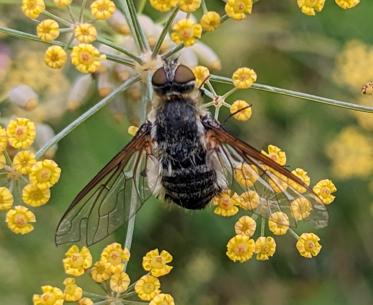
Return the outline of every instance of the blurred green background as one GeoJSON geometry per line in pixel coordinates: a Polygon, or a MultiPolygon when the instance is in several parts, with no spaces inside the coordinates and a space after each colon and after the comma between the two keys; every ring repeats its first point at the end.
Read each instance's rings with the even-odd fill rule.
{"type": "MultiPolygon", "coordinates": [[[[151,199],[138,214],[129,272],[134,279],[141,275],[141,257],[149,250],[155,248],[166,249],[174,255],[173,272],[162,281],[163,290],[173,294],[178,305],[265,305],[269,304],[310,305],[354,305],[373,304],[373,220],[371,212],[373,172],[368,168],[356,174],[353,169],[362,157],[358,148],[343,142],[339,135],[347,128],[352,128],[369,143],[363,157],[372,163],[372,124],[373,116],[366,116],[364,121],[349,111],[264,92],[249,90],[235,94],[253,104],[253,118],[243,124],[230,120],[227,127],[231,132],[258,148],[264,148],[269,144],[279,145],[287,152],[290,167],[302,167],[309,171],[313,183],[323,178],[331,178],[338,188],[337,199],[329,208],[330,222],[328,228],[315,232],[320,236],[323,247],[321,254],[313,260],[305,260],[296,252],[294,239],[288,235],[276,239],[278,248],[276,255],[269,262],[258,262],[254,259],[244,264],[235,264],[225,257],[226,242],[233,234],[234,219],[221,218],[213,214],[211,208],[198,212],[188,212],[151,199]],[[334,168],[336,162],[346,162],[351,170],[342,175],[334,168]]],[[[373,1],[364,0],[356,9],[344,11],[328,0],[323,11],[315,17],[308,17],[300,13],[294,1],[261,0],[255,7],[253,15],[243,22],[229,21],[216,32],[207,35],[202,39],[217,52],[222,62],[222,75],[229,76],[239,66],[253,67],[259,76],[257,82],[358,103],[373,104],[373,96],[362,100],[359,89],[366,82],[373,80],[373,1]],[[352,40],[366,51],[350,55],[355,62],[346,69],[346,60],[343,56],[352,40]]],[[[40,285],[48,283],[61,286],[64,277],[61,259],[67,247],[56,248],[53,241],[56,224],[73,197],[85,184],[130,138],[127,133],[128,121],[116,122],[105,108],[60,142],[56,158],[62,169],[62,178],[53,191],[51,203],[37,212],[38,221],[34,232],[26,236],[16,236],[9,232],[2,222],[0,232],[0,304],[15,305],[31,304],[32,293],[39,292],[40,285]]],[[[29,22],[21,16],[20,8],[4,4],[0,1],[0,21],[12,27],[32,32],[29,22]]],[[[2,37],[0,44],[9,46],[14,60],[18,51],[31,47],[38,48],[38,44],[2,37]]],[[[62,120],[51,123],[58,131],[99,99],[94,96],[89,104],[75,112],[65,114],[62,120]]],[[[224,9],[220,1],[207,1],[219,11],[224,9]]],[[[108,240],[92,248],[96,257],[108,240]]],[[[124,229],[111,239],[123,240],[124,229]]],[[[146,11],[151,15],[155,12],[147,6],[146,11]]],[[[226,88],[220,85],[219,92],[225,92],[226,88]]],[[[7,73],[3,78],[3,85],[7,80],[7,73]]]]}

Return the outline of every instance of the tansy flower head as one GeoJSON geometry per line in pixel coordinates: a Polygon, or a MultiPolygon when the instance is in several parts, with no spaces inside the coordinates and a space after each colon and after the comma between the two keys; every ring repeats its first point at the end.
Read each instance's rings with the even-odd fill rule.
{"type": "Polygon", "coordinates": [[[335,197],[335,196],[331,194],[337,191],[337,190],[335,186],[332,181],[328,179],[326,179],[319,181],[313,188],[313,190],[319,197],[323,203],[328,205],[334,201],[335,197]]]}
{"type": "Polygon", "coordinates": [[[65,271],[65,273],[70,275],[77,276],[84,274],[85,270],[86,270],[91,267],[92,263],[92,257],[90,252],[88,248],[83,246],[80,250],[79,247],[73,244],[65,254],[65,258],[63,259],[63,263],[65,271]]]}
{"type": "Polygon", "coordinates": [[[109,0],[96,0],[90,5],[91,13],[96,19],[101,20],[106,20],[110,18],[114,13],[116,9],[116,7],[113,1],[109,0]]]}
{"type": "Polygon", "coordinates": [[[150,3],[152,7],[161,12],[166,12],[170,10],[177,5],[178,1],[179,0],[150,0],[150,3]]]}
{"type": "Polygon", "coordinates": [[[193,72],[195,77],[196,86],[199,87],[201,87],[208,79],[210,75],[210,72],[208,68],[204,66],[195,66],[197,67],[193,68],[193,72]]]}
{"type": "Polygon", "coordinates": [[[13,169],[22,174],[26,175],[30,172],[32,167],[36,162],[35,156],[33,152],[27,151],[20,151],[14,156],[12,164],[13,169]]]}
{"type": "Polygon", "coordinates": [[[154,249],[154,250],[148,252],[143,258],[143,260],[142,265],[145,271],[149,271],[152,275],[156,277],[160,277],[165,275],[169,273],[172,269],[173,267],[166,264],[171,263],[173,258],[171,254],[165,250],[162,250],[160,254],[158,249],[154,249]]]}
{"type": "Polygon", "coordinates": [[[43,0],[22,0],[22,5],[21,7],[24,14],[31,19],[35,19],[39,17],[39,16],[45,9],[45,4],[43,0]]]}
{"type": "Polygon", "coordinates": [[[5,129],[1,127],[0,128],[0,151],[1,153],[5,151],[7,147],[8,143],[7,133],[5,129]]]}
{"type": "Polygon", "coordinates": [[[140,299],[146,301],[150,301],[154,298],[159,294],[160,294],[160,282],[158,278],[151,275],[144,275],[137,281],[135,287],[135,291],[140,299]]]}
{"type": "Polygon", "coordinates": [[[9,210],[6,215],[6,222],[8,227],[13,233],[20,234],[25,234],[29,233],[33,230],[33,226],[31,223],[37,222],[34,214],[29,210],[25,207],[21,206],[15,206],[14,209],[9,210]]]}
{"type": "Polygon", "coordinates": [[[227,15],[231,18],[236,20],[240,20],[245,19],[247,14],[251,14],[252,10],[253,2],[253,0],[228,0],[226,3],[225,7],[225,11],[227,15]]]}
{"type": "Polygon", "coordinates": [[[105,261],[99,260],[100,261],[96,262],[91,270],[91,276],[94,281],[98,283],[104,282],[110,278],[112,269],[112,265],[105,261]]]}
{"type": "Polygon", "coordinates": [[[70,5],[72,1],[73,0],[53,0],[53,1],[57,7],[62,8],[70,5]]]}
{"type": "Polygon", "coordinates": [[[175,305],[173,297],[169,294],[163,294],[163,293],[158,295],[148,304],[151,305],[175,305]]]}
{"type": "Polygon", "coordinates": [[[17,148],[27,148],[31,146],[34,141],[36,134],[35,124],[29,120],[25,118],[18,118],[10,121],[7,127],[7,134],[9,143],[12,147],[17,148]]]}
{"type": "Polygon", "coordinates": [[[257,192],[253,191],[249,191],[242,193],[240,196],[240,207],[245,210],[255,210],[258,206],[260,202],[260,198],[257,192]]]}
{"type": "Polygon", "coordinates": [[[33,304],[36,305],[63,305],[64,301],[64,297],[63,292],[58,288],[47,285],[41,287],[43,293],[41,295],[37,294],[33,294],[33,304]]]}
{"type": "Polygon", "coordinates": [[[77,286],[75,278],[66,278],[63,283],[65,286],[64,293],[64,297],[65,301],[70,302],[76,302],[80,300],[82,298],[83,294],[83,289],[78,286],[77,286]]]}
{"type": "Polygon", "coordinates": [[[352,8],[356,6],[360,3],[360,0],[335,0],[336,4],[343,9],[348,9],[352,8]]]}
{"type": "Polygon", "coordinates": [[[41,206],[45,204],[49,201],[50,197],[50,190],[49,188],[43,189],[41,189],[37,186],[32,184],[28,184],[23,188],[22,193],[22,200],[27,204],[33,207],[37,207],[41,206]]]}
{"type": "MultiPolygon", "coordinates": [[[[292,173],[302,181],[305,185],[309,186],[310,184],[310,177],[309,177],[307,172],[304,170],[300,168],[298,168],[292,171],[292,173]]],[[[288,184],[300,193],[302,193],[306,192],[306,188],[301,185],[295,181],[288,179],[288,184]]]]}
{"type": "Polygon", "coordinates": [[[38,24],[36,29],[37,31],[37,36],[43,41],[49,42],[54,40],[60,35],[59,26],[57,22],[51,19],[47,19],[45,20],[44,20],[38,24]]]}
{"type": "Polygon", "coordinates": [[[232,78],[234,86],[239,89],[246,89],[251,87],[253,83],[257,80],[257,76],[254,70],[246,67],[245,67],[237,69],[234,73],[233,72],[232,78]]]}
{"type": "Polygon", "coordinates": [[[230,259],[235,262],[240,262],[242,263],[247,261],[252,258],[253,254],[255,250],[255,244],[254,240],[245,235],[237,235],[232,238],[229,241],[227,245],[227,249],[226,254],[229,258],[230,259]]]}
{"type": "Polygon", "coordinates": [[[263,154],[270,158],[277,163],[282,166],[284,166],[286,163],[286,153],[280,148],[274,145],[269,145],[268,148],[268,152],[264,151],[262,151],[262,155],[263,154]]]}
{"type": "Polygon", "coordinates": [[[310,216],[312,210],[312,206],[309,200],[303,197],[296,199],[292,201],[290,205],[290,209],[291,213],[295,220],[300,221],[305,219],[310,216]]]}
{"type": "Polygon", "coordinates": [[[35,163],[30,172],[29,177],[31,184],[35,185],[41,189],[45,189],[51,187],[57,183],[60,177],[61,170],[56,163],[52,160],[42,160],[44,161],[39,161],[35,163]]]}
{"type": "Polygon", "coordinates": [[[325,0],[297,0],[298,7],[301,9],[302,13],[303,13],[307,15],[312,16],[316,15],[317,12],[321,12],[324,6],[325,2],[325,0]]]}
{"type": "Polygon", "coordinates": [[[14,200],[13,196],[9,189],[5,187],[0,187],[0,210],[8,210],[13,206],[14,200]]]}
{"type": "Polygon", "coordinates": [[[221,18],[219,14],[217,12],[213,11],[208,11],[201,17],[200,22],[201,25],[204,31],[209,32],[215,31],[219,26],[221,22],[221,18]]]}
{"type": "Polygon", "coordinates": [[[129,261],[130,255],[129,251],[125,248],[123,249],[120,243],[112,243],[104,248],[101,255],[101,261],[109,263],[112,267],[121,266],[124,265],[122,264],[129,261]]]}
{"type": "Polygon", "coordinates": [[[311,258],[318,255],[320,251],[322,246],[319,243],[320,239],[316,234],[312,233],[303,233],[299,238],[296,244],[296,247],[299,252],[303,257],[307,258],[311,258]]]}
{"type": "Polygon", "coordinates": [[[183,19],[174,24],[174,25],[172,29],[171,38],[175,43],[183,43],[185,47],[186,46],[190,46],[196,43],[196,42],[200,37],[201,39],[202,32],[202,28],[200,24],[196,24],[195,22],[190,19],[183,19]]]}
{"type": "Polygon", "coordinates": [[[59,69],[63,67],[66,62],[67,58],[67,55],[65,51],[62,47],[58,46],[49,46],[44,55],[44,61],[47,66],[53,69],[59,69]]]}
{"type": "Polygon", "coordinates": [[[255,247],[256,259],[261,261],[266,260],[273,256],[276,250],[276,245],[275,240],[271,237],[264,237],[262,236],[257,239],[255,243],[255,247]]]}
{"type": "Polygon", "coordinates": [[[232,216],[238,213],[239,209],[238,207],[240,204],[240,200],[239,196],[235,193],[231,196],[231,192],[229,191],[224,191],[214,197],[212,201],[214,206],[215,206],[214,211],[215,214],[226,217],[232,216]]]}
{"type": "Polygon", "coordinates": [[[112,291],[118,293],[122,293],[126,291],[130,283],[130,279],[127,273],[120,271],[122,272],[116,272],[111,276],[110,281],[110,287],[112,291]]]}
{"type": "Polygon", "coordinates": [[[248,187],[252,187],[259,177],[257,167],[254,165],[250,165],[246,163],[241,163],[236,166],[235,165],[234,174],[234,179],[242,186],[248,188],[248,187]]]}
{"type": "Polygon", "coordinates": [[[238,235],[245,235],[249,237],[251,237],[254,235],[256,228],[256,223],[254,219],[252,217],[248,216],[242,216],[236,223],[234,227],[235,229],[235,233],[238,235]]]}
{"type": "Polygon", "coordinates": [[[275,212],[270,215],[268,223],[269,228],[272,233],[276,235],[282,235],[286,234],[289,228],[289,219],[287,215],[285,213],[281,212],[275,212]]]}
{"type": "Polygon", "coordinates": [[[101,54],[93,45],[87,44],[82,43],[73,47],[71,54],[71,59],[72,63],[76,68],[79,71],[83,73],[92,73],[96,72],[101,65],[101,61],[105,59],[105,56],[101,54]]]}
{"type": "Polygon", "coordinates": [[[230,112],[236,120],[242,121],[246,121],[250,119],[252,114],[252,110],[248,103],[245,101],[241,100],[237,100],[231,105],[230,110],[230,112]]]}
{"type": "Polygon", "coordinates": [[[191,13],[197,10],[201,5],[201,0],[179,0],[179,6],[180,10],[181,10],[187,13],[191,13]]]}
{"type": "Polygon", "coordinates": [[[39,103],[38,96],[34,90],[29,86],[24,84],[18,84],[20,85],[13,86],[9,92],[8,94],[8,98],[10,102],[27,111],[31,111],[37,107],[39,103]]]}
{"type": "Polygon", "coordinates": [[[76,25],[74,29],[74,34],[76,39],[81,43],[90,43],[96,40],[97,35],[97,31],[95,27],[92,24],[88,23],[81,23],[77,25],[76,25]]]}

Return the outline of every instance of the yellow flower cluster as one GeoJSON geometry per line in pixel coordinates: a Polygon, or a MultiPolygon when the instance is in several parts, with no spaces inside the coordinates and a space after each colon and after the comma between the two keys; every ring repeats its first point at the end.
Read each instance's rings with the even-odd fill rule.
{"type": "MultiPolygon", "coordinates": [[[[303,14],[311,16],[315,16],[317,12],[318,13],[322,11],[325,4],[325,0],[297,0],[297,2],[298,6],[303,14]]],[[[350,9],[356,6],[360,3],[360,0],[335,0],[335,3],[341,8],[347,10],[345,9],[350,9]]]]}
{"type": "Polygon", "coordinates": [[[0,126],[0,173],[5,176],[8,186],[0,186],[0,211],[7,211],[5,220],[9,229],[16,234],[25,234],[30,233],[33,229],[32,223],[36,222],[35,214],[25,206],[20,205],[22,203],[35,208],[46,204],[50,198],[50,188],[58,182],[61,170],[54,161],[46,159],[41,161],[37,161],[31,147],[36,137],[36,131],[35,124],[29,120],[24,118],[17,118],[10,121],[5,129],[0,126]],[[18,205],[13,206],[16,202],[18,205]]]}
{"type": "Polygon", "coordinates": [[[66,274],[74,277],[67,277],[63,282],[64,286],[64,290],[56,287],[46,286],[41,287],[42,293],[33,295],[33,301],[34,305],[61,305],[65,302],[78,302],[79,305],[91,305],[98,301],[109,298],[111,303],[125,303],[130,295],[136,294],[139,300],[149,302],[150,305],[174,305],[174,299],[170,294],[162,293],[161,288],[161,283],[159,277],[166,275],[171,271],[172,267],[168,265],[172,260],[171,254],[164,250],[160,251],[157,249],[150,251],[143,257],[143,269],[148,272],[130,285],[131,281],[129,276],[125,271],[126,264],[129,262],[130,256],[128,249],[124,248],[118,243],[112,243],[105,247],[101,253],[99,260],[94,263],[90,251],[87,247],[80,248],[75,245],[71,246],[65,254],[63,264],[66,274]],[[103,285],[107,287],[105,296],[90,293],[80,287],[77,283],[77,278],[88,273],[97,285],[103,285]],[[84,297],[84,295],[93,296],[92,298],[84,297]]]}

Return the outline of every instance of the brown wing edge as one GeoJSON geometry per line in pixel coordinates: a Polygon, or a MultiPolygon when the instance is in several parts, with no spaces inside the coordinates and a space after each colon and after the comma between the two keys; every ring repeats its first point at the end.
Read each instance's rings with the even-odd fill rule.
{"type": "Polygon", "coordinates": [[[68,214],[84,197],[87,194],[103,179],[115,169],[122,164],[126,164],[130,158],[132,154],[136,151],[143,150],[148,142],[148,137],[151,131],[152,124],[148,121],[142,124],[136,134],[126,146],[110,160],[78,194],[73,200],[61,218],[56,228],[55,239],[55,243],[57,246],[57,233],[64,219],[68,214]]]}

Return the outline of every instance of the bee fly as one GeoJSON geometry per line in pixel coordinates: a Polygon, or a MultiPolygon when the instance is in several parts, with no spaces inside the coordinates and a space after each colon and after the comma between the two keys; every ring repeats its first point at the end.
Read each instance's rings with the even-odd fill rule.
{"type": "Polygon", "coordinates": [[[229,133],[200,106],[201,90],[195,86],[195,77],[190,68],[175,61],[168,61],[152,75],[152,84],[155,94],[147,120],[139,129],[134,137],[83,189],[75,198],[61,219],[56,232],[56,243],[60,244],[81,241],[90,246],[106,237],[126,222],[126,212],[131,203],[136,203],[138,209],[152,195],[164,201],[169,201],[187,209],[203,209],[213,197],[228,189],[237,189],[241,192],[256,192],[260,197],[255,213],[268,218],[273,212],[280,211],[288,214],[292,221],[290,205],[292,201],[303,197],[311,206],[308,219],[312,220],[316,226],[321,227],[327,224],[328,214],[318,198],[305,183],[289,171],[248,144],[236,138],[229,133]]]}

